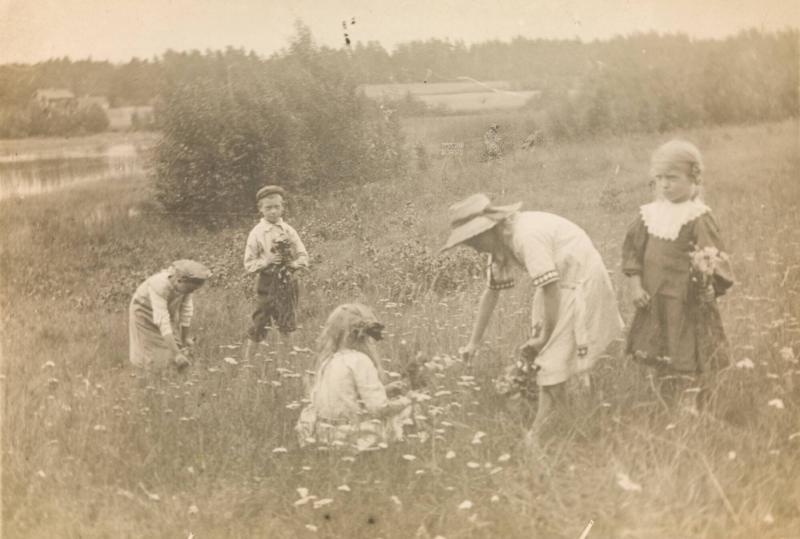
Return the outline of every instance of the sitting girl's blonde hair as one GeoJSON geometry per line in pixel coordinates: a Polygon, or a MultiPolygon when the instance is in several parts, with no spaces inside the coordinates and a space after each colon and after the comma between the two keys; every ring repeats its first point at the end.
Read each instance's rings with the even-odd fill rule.
{"type": "Polygon", "coordinates": [[[384,380],[384,372],[380,363],[374,343],[374,339],[380,339],[383,326],[377,319],[372,310],[363,304],[352,303],[338,306],[330,315],[318,340],[318,353],[315,370],[318,371],[325,362],[337,352],[343,349],[349,349],[364,353],[373,361],[381,379],[384,380]]]}

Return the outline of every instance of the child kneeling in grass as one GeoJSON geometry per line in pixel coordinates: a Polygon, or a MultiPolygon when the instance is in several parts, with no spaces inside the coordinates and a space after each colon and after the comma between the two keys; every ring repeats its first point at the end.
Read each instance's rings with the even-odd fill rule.
{"type": "Polygon", "coordinates": [[[382,339],[383,326],[368,307],[360,304],[346,304],[338,306],[329,317],[319,339],[315,378],[310,395],[311,402],[302,412],[296,428],[301,446],[316,442],[321,444],[367,450],[384,443],[403,440],[403,425],[411,416],[412,402],[406,395],[391,399],[389,395],[399,388],[396,384],[384,385],[385,375],[376,351],[375,341],[382,339]]]}

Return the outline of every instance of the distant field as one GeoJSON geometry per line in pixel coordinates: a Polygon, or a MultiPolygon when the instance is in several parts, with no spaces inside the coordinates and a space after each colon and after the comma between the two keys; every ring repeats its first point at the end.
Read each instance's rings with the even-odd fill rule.
{"type": "Polygon", "coordinates": [[[487,82],[471,81],[446,83],[413,83],[366,85],[361,86],[367,96],[372,98],[395,99],[401,99],[410,94],[419,99],[431,108],[438,107],[444,107],[452,111],[482,111],[519,108],[540,93],[536,91],[510,91],[511,84],[505,81],[491,81],[487,82]]]}
{"type": "Polygon", "coordinates": [[[400,98],[409,93],[415,96],[443,94],[471,93],[489,91],[494,89],[503,90],[509,90],[511,86],[507,81],[466,81],[462,82],[429,82],[382,84],[372,84],[362,85],[361,88],[367,96],[372,98],[387,97],[400,98]]]}

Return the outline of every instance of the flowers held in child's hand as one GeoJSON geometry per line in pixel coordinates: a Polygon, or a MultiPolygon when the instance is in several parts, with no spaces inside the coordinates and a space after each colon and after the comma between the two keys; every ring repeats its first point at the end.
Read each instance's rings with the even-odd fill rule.
{"type": "Polygon", "coordinates": [[[722,253],[716,247],[710,246],[702,248],[696,247],[691,254],[691,261],[692,269],[701,274],[709,277],[713,275],[722,261],[722,253]]]}

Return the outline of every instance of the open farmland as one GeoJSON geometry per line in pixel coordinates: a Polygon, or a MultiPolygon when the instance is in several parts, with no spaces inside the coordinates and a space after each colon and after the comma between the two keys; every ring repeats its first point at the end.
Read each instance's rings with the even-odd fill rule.
{"type": "Polygon", "coordinates": [[[473,112],[521,108],[530,100],[540,95],[539,91],[521,90],[511,90],[508,81],[491,81],[485,82],[469,80],[464,82],[383,84],[363,85],[361,88],[368,97],[375,99],[398,100],[410,95],[426,104],[430,108],[441,108],[454,112],[473,112]]]}
{"type": "MultiPolygon", "coordinates": [[[[567,429],[555,433],[540,458],[532,459],[518,446],[532,411],[525,403],[502,401],[493,392],[493,380],[525,336],[531,289],[527,283],[506,294],[477,362],[469,367],[452,358],[466,339],[482,282],[480,260],[466,252],[435,256],[447,233],[446,206],[479,188],[495,195],[499,202],[524,201],[524,208],[556,212],[583,226],[594,240],[612,273],[627,320],[630,316],[619,273],[620,248],[626,227],[648,196],[648,153],[670,135],[640,135],[545,146],[488,168],[469,153],[463,167],[443,181],[437,159],[427,171],[294,202],[289,216],[312,254],[313,270],[304,283],[302,323],[293,349],[273,340],[251,363],[240,362],[238,349],[250,314],[251,289],[240,268],[244,238],[257,217],[243,219],[238,227],[212,231],[170,222],[153,206],[149,184],[142,174],[88,184],[22,200],[0,201],[3,423],[3,532],[6,537],[384,537],[512,537],[576,538],[593,521],[589,538],[789,538],[800,530],[800,364],[800,245],[798,125],[794,122],[702,129],[679,134],[697,142],[707,159],[706,193],[733,256],[738,283],[720,303],[736,363],[716,380],[717,398],[701,417],[667,413],[653,395],[644,372],[620,359],[618,345],[594,372],[594,394],[576,393],[576,412],[567,429]],[[388,450],[358,455],[298,450],[292,430],[303,396],[298,374],[309,366],[319,327],[335,304],[358,299],[375,307],[390,333],[382,348],[388,370],[399,372],[417,354],[443,367],[432,374],[410,440],[388,450]],[[146,376],[127,367],[127,303],[138,282],[176,258],[193,257],[210,265],[216,276],[196,299],[199,354],[189,373],[146,376]]],[[[488,116],[445,125],[407,123],[424,146],[457,140],[460,133],[482,133],[488,116]]],[[[509,117],[509,132],[526,131],[509,117]]]]}

